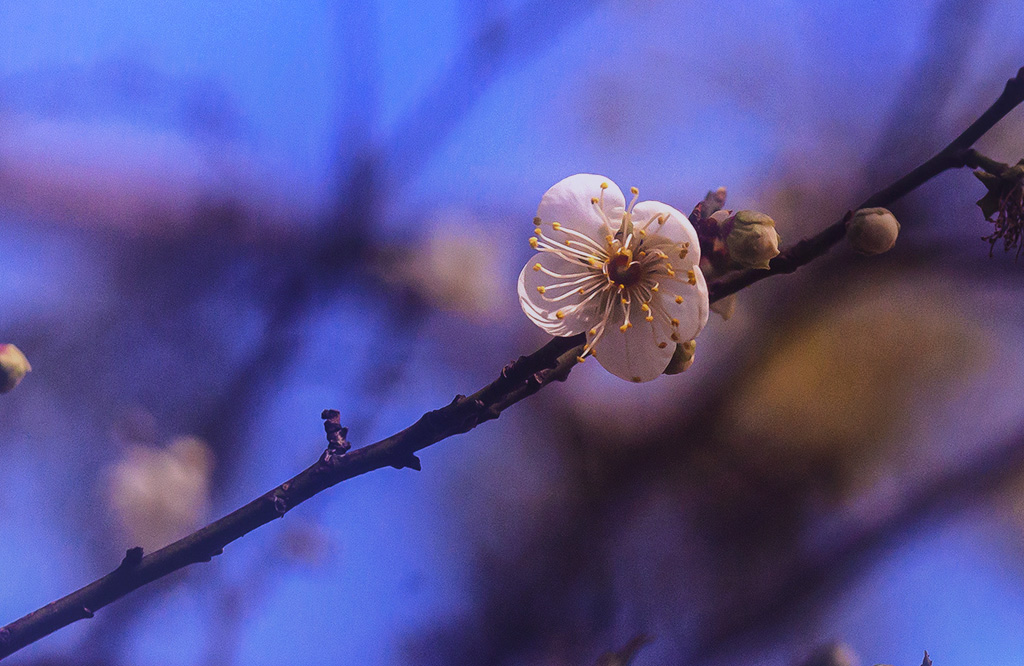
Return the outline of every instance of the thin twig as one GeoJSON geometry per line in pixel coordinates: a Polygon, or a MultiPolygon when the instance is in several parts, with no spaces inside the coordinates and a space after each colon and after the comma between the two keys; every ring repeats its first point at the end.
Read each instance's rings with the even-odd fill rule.
{"type": "MultiPolygon", "coordinates": [[[[385,467],[420,469],[416,452],[448,437],[465,432],[486,421],[497,418],[502,411],[554,381],[563,381],[576,363],[585,338],[582,334],[567,338],[555,338],[534,353],[505,366],[499,378],[471,396],[457,396],[448,406],[427,413],[407,429],[369,446],[342,453],[338,446],[328,448],[317,462],[293,478],[241,508],[186,537],[140,559],[134,548],[116,570],[92,583],[0,629],[0,659],[77,620],[93,617],[94,612],[144,585],[194,563],[209,561],[231,542],[284,514],[314,495],[342,481],[385,467]]],[[[947,169],[965,166],[974,154],[968,151],[975,141],[1024,100],[1024,67],[1008,82],[1002,94],[982,116],[936,156],[863,203],[861,207],[881,206],[891,203],[947,169]]],[[[756,270],[733,273],[710,284],[712,302],[766,277],[790,272],[827,252],[846,233],[844,219],[811,238],[800,242],[774,259],[769,270],[756,270]]]]}
{"type": "MultiPolygon", "coordinates": [[[[884,189],[870,196],[857,208],[886,207],[946,170],[977,165],[967,162],[977,155],[970,147],[1013,109],[1024,101],[1024,66],[1014,77],[1008,81],[1001,95],[973,124],[933,157],[884,189]]],[[[800,241],[771,260],[769,270],[753,269],[733,272],[711,282],[709,288],[712,302],[729,295],[756,282],[773,275],[790,273],[823,255],[845,236],[848,214],[811,238],[800,241]]]]}

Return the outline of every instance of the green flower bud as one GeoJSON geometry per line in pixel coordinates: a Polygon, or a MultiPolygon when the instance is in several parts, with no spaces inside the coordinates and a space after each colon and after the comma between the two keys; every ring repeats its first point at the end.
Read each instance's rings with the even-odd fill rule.
{"type": "Polygon", "coordinates": [[[883,253],[891,249],[895,244],[900,228],[899,223],[890,211],[884,208],[867,208],[858,210],[847,222],[847,239],[855,251],[867,255],[875,255],[883,253]]]}
{"type": "Polygon", "coordinates": [[[12,344],[0,344],[0,393],[5,393],[14,389],[31,369],[29,362],[19,348],[12,344]]]}
{"type": "Polygon", "coordinates": [[[670,375],[678,374],[690,368],[693,364],[696,344],[695,340],[689,340],[689,341],[677,344],[673,356],[663,374],[670,375]]]}
{"type": "Polygon", "coordinates": [[[768,269],[770,260],[779,254],[779,236],[775,229],[774,220],[765,214],[749,210],[737,211],[733,217],[733,227],[726,240],[730,259],[744,268],[768,269]]]}

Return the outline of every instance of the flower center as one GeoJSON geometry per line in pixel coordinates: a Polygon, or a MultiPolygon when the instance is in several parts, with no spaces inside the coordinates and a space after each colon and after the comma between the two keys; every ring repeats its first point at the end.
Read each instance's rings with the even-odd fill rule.
{"type": "Polygon", "coordinates": [[[620,250],[605,263],[605,271],[610,281],[624,287],[630,287],[640,282],[642,269],[640,263],[632,261],[632,253],[628,250],[620,250]]]}

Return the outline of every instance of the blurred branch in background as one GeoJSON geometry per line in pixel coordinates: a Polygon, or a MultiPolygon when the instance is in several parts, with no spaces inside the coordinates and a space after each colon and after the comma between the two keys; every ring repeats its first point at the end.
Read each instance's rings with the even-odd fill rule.
{"type": "MultiPolygon", "coordinates": [[[[74,621],[94,616],[94,611],[140,587],[188,565],[206,561],[221,553],[225,545],[262,525],[284,515],[291,508],[340,481],[386,466],[420,468],[416,452],[452,435],[465,432],[499,415],[503,410],[554,381],[563,381],[576,363],[583,343],[583,336],[554,339],[538,351],[507,366],[499,378],[470,397],[459,396],[447,407],[430,412],[404,431],[375,444],[348,452],[347,444],[332,443],[317,462],[302,473],[263,496],[201,530],[143,558],[140,551],[130,551],[121,566],[111,574],[62,599],[0,629],[0,656],[5,656],[74,621]]],[[[992,106],[970,127],[935,157],[866,201],[865,206],[876,206],[895,200],[945,170],[966,164],[968,148],[983,134],[1024,99],[1024,71],[1023,67],[992,106]]],[[[772,269],[755,276],[744,273],[717,281],[712,286],[713,301],[769,275],[790,272],[821,255],[842,238],[845,228],[845,219],[813,238],[801,242],[772,261],[772,269]]]]}

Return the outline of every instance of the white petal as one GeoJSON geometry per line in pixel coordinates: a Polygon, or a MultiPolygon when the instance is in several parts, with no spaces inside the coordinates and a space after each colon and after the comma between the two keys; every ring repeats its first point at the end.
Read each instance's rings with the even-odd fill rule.
{"type": "MultiPolygon", "coordinates": [[[[675,344],[669,342],[666,334],[640,316],[632,316],[634,326],[623,333],[620,329],[625,315],[617,306],[614,320],[608,326],[594,348],[594,355],[602,366],[613,374],[628,381],[643,382],[652,380],[661,375],[668,365],[675,350],[675,344]],[[665,347],[659,347],[659,343],[665,343],[665,347]]],[[[639,310],[634,309],[631,315],[643,315],[639,310]]]]}
{"type": "Polygon", "coordinates": [[[687,253],[681,261],[677,261],[678,253],[666,252],[672,261],[673,267],[685,270],[698,264],[700,259],[700,244],[696,230],[683,213],[671,206],[658,201],[644,201],[636,204],[633,209],[633,220],[635,228],[642,228],[653,217],[663,214],[666,218],[665,224],[652,223],[646,229],[645,245],[657,246],[663,243],[677,245],[685,242],[689,244],[687,253]]]}
{"type": "MultiPolygon", "coordinates": [[[[710,310],[707,283],[699,267],[693,267],[696,285],[690,285],[684,282],[674,281],[662,282],[658,295],[658,306],[662,308],[668,319],[678,319],[679,325],[676,329],[679,339],[673,342],[683,342],[696,338],[707,323],[710,310]],[[682,296],[682,303],[676,303],[676,296],[682,296]]],[[[666,328],[667,334],[671,335],[673,328],[666,328]]]]}
{"type": "Polygon", "coordinates": [[[599,175],[587,174],[577,174],[559,181],[545,193],[535,215],[545,223],[557,222],[584,234],[596,241],[603,247],[608,233],[604,219],[599,211],[599,207],[591,202],[596,197],[601,201],[601,207],[611,224],[610,233],[618,230],[625,207],[624,197],[617,185],[609,179],[599,175]],[[606,183],[607,187],[602,192],[601,185],[606,183]]]}
{"type": "Polygon", "coordinates": [[[572,308],[587,298],[591,290],[585,295],[577,294],[580,287],[586,288],[594,283],[603,285],[606,280],[600,270],[587,268],[571,262],[553,253],[542,252],[535,255],[522,270],[518,284],[518,292],[522,309],[532,321],[551,335],[560,336],[571,336],[589,329],[599,318],[598,309],[601,299],[595,296],[580,308],[572,308]],[[551,288],[554,284],[578,279],[563,280],[533,269],[538,262],[545,269],[563,275],[590,273],[597,276],[599,280],[582,282],[571,288],[551,288]],[[569,295],[564,299],[553,302],[548,299],[569,295]],[[562,320],[556,316],[558,311],[564,312],[562,320]],[[545,287],[546,293],[541,294],[537,287],[545,287]]]}

